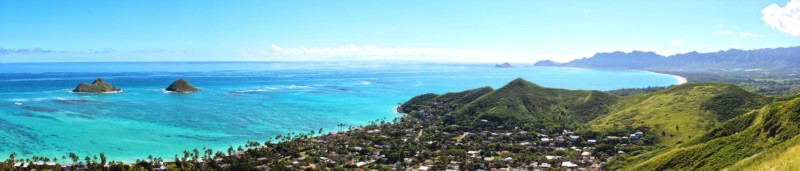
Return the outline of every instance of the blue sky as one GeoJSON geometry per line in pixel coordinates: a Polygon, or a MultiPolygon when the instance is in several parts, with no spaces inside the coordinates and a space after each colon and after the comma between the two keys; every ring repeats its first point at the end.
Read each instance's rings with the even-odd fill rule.
{"type": "Polygon", "coordinates": [[[797,11],[788,9],[800,6],[800,1],[788,6],[789,0],[771,1],[742,0],[738,1],[498,1],[319,1],[19,1],[0,1],[0,62],[77,62],[100,61],[224,61],[391,60],[480,62],[533,62],[544,59],[563,61],[589,56],[597,52],[642,50],[667,55],[692,51],[709,52],[735,48],[746,49],[800,46],[800,34],[791,30],[800,30],[797,11]]]}

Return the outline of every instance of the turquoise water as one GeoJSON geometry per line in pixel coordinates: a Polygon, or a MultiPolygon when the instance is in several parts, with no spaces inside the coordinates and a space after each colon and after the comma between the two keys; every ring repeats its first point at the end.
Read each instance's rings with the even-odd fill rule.
{"type": "Polygon", "coordinates": [[[339,130],[336,124],[361,125],[380,118],[390,119],[400,116],[393,109],[400,103],[416,95],[430,92],[441,93],[466,90],[483,86],[499,87],[516,78],[521,77],[543,86],[571,89],[586,89],[605,90],[633,87],[664,86],[678,83],[677,79],[668,75],[637,71],[619,71],[550,67],[494,68],[492,64],[447,64],[335,62],[204,62],[176,63],[66,63],[0,64],[0,155],[15,152],[25,157],[36,156],[59,157],[71,151],[83,156],[103,152],[111,159],[126,161],[145,158],[149,155],[169,159],[187,149],[207,147],[215,150],[226,150],[228,146],[239,146],[250,140],[264,140],[291,132],[306,132],[323,128],[325,132],[339,130]],[[90,82],[99,77],[125,91],[117,94],[83,94],[68,92],[81,82],[90,82]],[[162,89],[178,78],[183,78],[200,88],[200,92],[189,94],[165,93],[162,89]]]}

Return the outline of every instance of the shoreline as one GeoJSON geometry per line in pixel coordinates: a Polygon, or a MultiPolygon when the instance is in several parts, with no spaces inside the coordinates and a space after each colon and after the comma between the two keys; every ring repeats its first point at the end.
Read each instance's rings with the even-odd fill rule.
{"type": "Polygon", "coordinates": [[[604,68],[588,68],[580,67],[560,66],[534,66],[537,67],[556,67],[567,68],[578,69],[597,70],[603,70],[630,71],[637,71],[648,72],[657,74],[661,74],[673,77],[679,82],[675,84],[673,85],[680,85],[688,83],[688,79],[682,76],[671,74],[655,71],[646,70],[638,69],[624,69],[604,68]]]}

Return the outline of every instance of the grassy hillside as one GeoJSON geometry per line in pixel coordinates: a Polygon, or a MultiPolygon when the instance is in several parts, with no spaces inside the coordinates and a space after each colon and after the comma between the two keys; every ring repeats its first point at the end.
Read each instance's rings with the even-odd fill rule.
{"type": "MultiPolygon", "coordinates": [[[[800,98],[789,101],[776,102],[763,108],[756,113],[740,116],[727,122],[713,130],[711,134],[698,138],[716,137],[707,141],[695,141],[675,148],[656,156],[651,159],[627,168],[627,170],[663,170],[667,169],[688,170],[718,170],[732,166],[738,162],[743,161],[738,168],[769,166],[775,162],[780,163],[788,160],[783,159],[793,159],[792,156],[784,156],[780,149],[770,150],[771,148],[790,147],[797,142],[796,137],[800,132],[800,98]],[[747,158],[755,155],[765,151],[764,157],[747,158]]],[[[790,151],[785,151],[786,155],[791,155],[790,151]]]]}
{"type": "Polygon", "coordinates": [[[740,161],[725,170],[739,171],[760,170],[800,170],[800,146],[800,136],[795,136],[795,137],[774,147],[768,149],[758,154],[740,161]]]}
{"type": "Polygon", "coordinates": [[[649,133],[659,135],[661,144],[670,146],[678,144],[695,137],[702,135],[722,122],[747,112],[761,107],[772,100],[769,98],[748,92],[732,84],[710,83],[703,83],[699,84],[689,84],[677,86],[655,93],[631,96],[625,98],[613,106],[609,114],[591,122],[589,127],[593,130],[603,130],[607,132],[638,130],[645,130],[649,133]]]}
{"type": "Polygon", "coordinates": [[[571,128],[575,127],[593,119],[604,113],[607,113],[608,108],[617,101],[620,97],[608,93],[597,91],[585,91],[545,88],[526,81],[522,79],[516,79],[505,86],[481,97],[469,103],[454,112],[457,115],[465,117],[467,122],[474,122],[478,119],[485,119],[490,121],[499,123],[508,122],[525,122],[533,124],[540,128],[552,129],[571,128]]]}

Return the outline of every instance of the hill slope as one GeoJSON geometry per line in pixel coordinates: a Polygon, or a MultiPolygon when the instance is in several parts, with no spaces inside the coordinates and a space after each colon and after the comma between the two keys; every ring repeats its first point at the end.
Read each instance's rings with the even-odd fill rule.
{"type": "MultiPolygon", "coordinates": [[[[725,123],[699,139],[705,139],[692,142],[672,149],[634,166],[626,169],[631,170],[663,170],[668,169],[691,170],[719,170],[733,165],[742,160],[771,148],[792,146],[796,145],[796,138],[800,131],[800,98],[789,101],[776,102],[763,108],[758,111],[737,117],[725,123]]],[[[771,155],[766,158],[781,161],[782,155],[771,155]]],[[[741,165],[759,167],[758,161],[750,165],[745,162],[741,165]]]]}
{"type": "Polygon", "coordinates": [[[761,107],[769,102],[769,98],[748,92],[732,84],[710,83],[702,83],[700,84],[686,84],[649,94],[627,97],[614,105],[609,114],[591,122],[589,127],[593,130],[602,130],[606,132],[621,132],[633,130],[648,130],[650,134],[661,135],[661,144],[668,145],[674,145],[688,139],[702,135],[720,123],[732,118],[761,107]]]}
{"type": "Polygon", "coordinates": [[[571,128],[575,128],[575,123],[583,123],[593,119],[601,114],[606,113],[608,108],[617,101],[619,97],[608,93],[597,91],[570,90],[545,88],[521,79],[516,79],[503,87],[485,95],[465,105],[461,108],[455,111],[455,115],[473,119],[483,119],[493,122],[528,122],[536,124],[540,128],[552,129],[571,128]]]}

